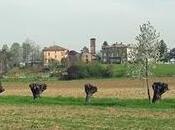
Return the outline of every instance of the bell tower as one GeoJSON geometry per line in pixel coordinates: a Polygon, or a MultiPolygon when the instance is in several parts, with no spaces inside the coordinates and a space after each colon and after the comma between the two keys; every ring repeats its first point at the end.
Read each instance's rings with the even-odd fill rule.
{"type": "Polygon", "coordinates": [[[96,38],[91,38],[90,41],[90,53],[94,55],[96,54],[96,38]]]}

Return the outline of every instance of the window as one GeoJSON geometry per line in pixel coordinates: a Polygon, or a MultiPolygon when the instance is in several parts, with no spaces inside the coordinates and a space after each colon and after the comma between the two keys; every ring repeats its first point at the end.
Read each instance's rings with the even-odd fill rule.
{"type": "Polygon", "coordinates": [[[55,60],[57,57],[57,55],[55,55],[55,60]]]}
{"type": "Polygon", "coordinates": [[[48,56],[50,56],[50,52],[48,52],[48,56]]]}

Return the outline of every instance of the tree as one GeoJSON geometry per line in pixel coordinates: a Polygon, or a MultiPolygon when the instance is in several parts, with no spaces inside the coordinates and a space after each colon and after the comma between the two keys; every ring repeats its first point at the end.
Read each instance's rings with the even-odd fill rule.
{"type": "Polygon", "coordinates": [[[136,38],[137,43],[132,45],[132,50],[130,54],[131,64],[129,64],[129,68],[132,75],[135,75],[140,78],[145,79],[147,90],[148,98],[151,103],[150,91],[149,88],[149,82],[148,78],[150,77],[153,67],[158,60],[160,56],[159,49],[158,51],[159,43],[159,33],[157,33],[153,26],[149,22],[140,26],[140,33],[136,38]]]}
{"type": "Polygon", "coordinates": [[[29,62],[29,58],[31,53],[31,44],[29,40],[27,40],[22,44],[23,54],[23,62],[28,63],[29,62]]]}
{"type": "Polygon", "coordinates": [[[42,61],[42,51],[40,50],[40,46],[38,45],[33,41],[29,39],[26,39],[24,43],[22,44],[23,52],[23,62],[28,63],[26,64],[31,63],[31,65],[32,67],[34,62],[42,61]]]}
{"type": "Polygon", "coordinates": [[[30,57],[31,65],[32,67],[34,62],[42,61],[42,51],[40,50],[40,46],[36,44],[31,44],[31,52],[30,57]]]}
{"type": "Polygon", "coordinates": [[[11,59],[10,58],[11,66],[11,67],[18,66],[20,62],[22,62],[23,57],[22,56],[22,48],[19,43],[13,43],[10,49],[11,59]]]}
{"type": "Polygon", "coordinates": [[[170,50],[169,57],[171,59],[175,59],[175,48],[174,48],[170,50]]]}
{"type": "Polygon", "coordinates": [[[4,51],[9,52],[9,48],[7,44],[3,44],[2,49],[4,51]]]}
{"type": "Polygon", "coordinates": [[[7,44],[5,44],[2,46],[2,50],[0,52],[0,68],[1,74],[6,73],[8,70],[9,61],[10,57],[9,49],[7,44]]]}
{"type": "Polygon", "coordinates": [[[108,46],[108,45],[107,41],[104,41],[103,46],[108,46]]]}
{"type": "Polygon", "coordinates": [[[159,54],[160,52],[159,60],[165,62],[169,61],[168,60],[167,55],[167,49],[168,51],[166,43],[165,44],[164,40],[161,40],[159,43],[159,54]]]}

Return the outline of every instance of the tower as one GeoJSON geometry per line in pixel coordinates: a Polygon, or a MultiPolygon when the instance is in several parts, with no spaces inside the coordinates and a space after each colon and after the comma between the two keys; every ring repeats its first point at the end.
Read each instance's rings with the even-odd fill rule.
{"type": "Polygon", "coordinates": [[[95,38],[91,38],[90,41],[90,53],[94,55],[96,54],[96,39],[95,38]]]}

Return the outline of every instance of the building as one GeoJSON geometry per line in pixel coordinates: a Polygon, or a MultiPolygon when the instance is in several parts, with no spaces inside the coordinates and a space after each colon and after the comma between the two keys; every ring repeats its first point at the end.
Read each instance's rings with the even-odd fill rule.
{"type": "Polygon", "coordinates": [[[101,51],[102,55],[101,59],[102,57],[102,62],[105,63],[109,63],[107,64],[112,63],[119,63],[117,64],[123,63],[127,61],[127,45],[125,45],[122,43],[115,43],[111,45],[107,45],[109,44],[105,41],[102,46],[102,50],[101,51]]]}
{"type": "Polygon", "coordinates": [[[81,61],[85,63],[89,63],[95,60],[96,60],[96,39],[95,38],[91,38],[90,41],[90,52],[89,49],[85,46],[81,51],[81,61]]]}
{"type": "Polygon", "coordinates": [[[90,53],[88,48],[86,47],[84,47],[81,51],[81,61],[85,63],[90,63],[92,60],[92,54],[90,53]]]}
{"type": "Polygon", "coordinates": [[[44,65],[48,65],[50,63],[48,62],[56,61],[61,62],[62,58],[65,58],[66,54],[67,54],[68,50],[62,47],[55,45],[50,47],[45,47],[43,50],[44,65]]]}
{"type": "Polygon", "coordinates": [[[92,55],[96,55],[96,39],[95,38],[91,38],[90,41],[90,52],[92,55]]]}

